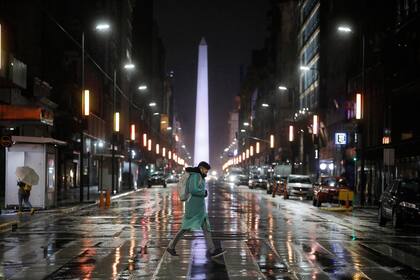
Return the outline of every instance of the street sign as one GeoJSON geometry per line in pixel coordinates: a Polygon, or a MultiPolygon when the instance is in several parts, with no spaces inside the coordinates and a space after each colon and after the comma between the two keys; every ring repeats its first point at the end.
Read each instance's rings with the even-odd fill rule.
{"type": "Polygon", "coordinates": [[[1,136],[0,141],[0,145],[4,147],[11,147],[12,145],[12,140],[10,136],[1,136]]]}
{"type": "Polygon", "coordinates": [[[345,133],[335,133],[335,144],[338,145],[346,145],[347,143],[347,134],[345,133]]]}

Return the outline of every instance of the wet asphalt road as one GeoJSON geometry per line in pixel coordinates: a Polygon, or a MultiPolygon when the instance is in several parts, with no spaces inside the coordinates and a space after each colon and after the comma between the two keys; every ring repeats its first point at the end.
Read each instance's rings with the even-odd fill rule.
{"type": "Polygon", "coordinates": [[[206,256],[205,242],[201,232],[189,234],[177,246],[180,257],[170,257],[165,251],[166,246],[180,227],[183,209],[173,186],[165,189],[158,185],[112,201],[111,209],[102,210],[94,207],[65,215],[55,215],[20,228],[16,231],[1,235],[0,247],[1,269],[0,279],[304,279],[420,279],[420,228],[413,226],[397,230],[387,227],[378,227],[375,210],[358,210],[351,213],[338,213],[325,211],[312,206],[308,201],[294,200],[284,200],[279,197],[273,198],[261,190],[249,190],[246,186],[209,185],[208,210],[215,238],[227,249],[226,255],[215,263],[206,256]]]}

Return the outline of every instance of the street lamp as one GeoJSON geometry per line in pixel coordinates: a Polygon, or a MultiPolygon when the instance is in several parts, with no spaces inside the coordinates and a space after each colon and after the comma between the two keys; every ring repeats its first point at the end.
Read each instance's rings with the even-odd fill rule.
{"type": "Polygon", "coordinates": [[[82,98],[83,102],[82,106],[83,110],[83,116],[89,116],[90,112],[90,94],[89,90],[85,90],[84,89],[82,98]]]}
{"type": "Polygon", "coordinates": [[[285,86],[281,85],[277,88],[281,91],[286,91],[289,89],[285,86]]]}
{"type": "Polygon", "coordinates": [[[148,139],[148,151],[151,151],[152,149],[152,140],[150,139],[148,139]]]}
{"type": "Polygon", "coordinates": [[[293,125],[290,125],[289,128],[289,142],[293,142],[294,140],[294,129],[293,125]]]}
{"type": "Polygon", "coordinates": [[[134,70],[135,69],[135,65],[132,63],[127,63],[124,65],[124,69],[129,70],[134,70]]]}
{"type": "Polygon", "coordinates": [[[363,111],[363,105],[362,94],[358,93],[356,95],[356,118],[357,120],[361,120],[362,119],[363,111]]]}
{"type": "Polygon", "coordinates": [[[147,91],[148,88],[147,85],[143,84],[139,86],[138,89],[139,91],[143,92],[147,91]]]}
{"type": "Polygon", "coordinates": [[[110,28],[110,24],[103,22],[102,23],[98,23],[95,28],[97,31],[102,32],[107,32],[110,28]]]}
{"type": "Polygon", "coordinates": [[[341,25],[337,27],[337,30],[342,33],[348,33],[352,32],[352,31],[351,27],[350,27],[346,25],[341,25]]]}
{"type": "MultiPolygon", "coordinates": [[[[355,139],[356,149],[358,145],[360,149],[355,150],[359,151],[356,157],[360,162],[360,180],[358,185],[357,182],[357,175],[355,181],[359,188],[355,188],[355,190],[360,191],[360,201],[363,206],[364,204],[364,192],[366,183],[366,179],[364,170],[365,162],[364,155],[365,143],[365,139],[363,139],[364,131],[364,126],[361,120],[363,119],[363,97],[366,93],[366,83],[365,66],[366,62],[365,59],[366,47],[365,38],[365,34],[362,30],[360,33],[361,38],[362,50],[361,72],[362,84],[362,93],[356,93],[356,120],[358,120],[357,127],[357,131],[355,134],[355,139]]],[[[338,32],[344,34],[348,34],[353,32],[352,27],[348,26],[341,25],[337,27],[338,32]]],[[[356,170],[359,169],[356,163],[356,170]]]]}
{"type": "Polygon", "coordinates": [[[269,107],[269,104],[267,103],[262,103],[262,105],[261,106],[265,108],[269,107]]]}
{"type": "Polygon", "coordinates": [[[143,147],[147,147],[147,134],[145,133],[143,133],[143,147]]]}

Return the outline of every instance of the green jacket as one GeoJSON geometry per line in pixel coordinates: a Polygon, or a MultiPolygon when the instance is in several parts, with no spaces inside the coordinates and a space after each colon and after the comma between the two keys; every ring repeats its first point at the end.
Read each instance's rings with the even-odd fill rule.
{"type": "Polygon", "coordinates": [[[201,229],[203,223],[206,222],[210,230],[210,227],[206,211],[205,198],[205,180],[202,178],[200,173],[192,172],[187,182],[187,186],[188,190],[191,195],[190,199],[186,203],[185,208],[185,212],[182,223],[182,229],[189,230],[197,230],[201,229]]]}

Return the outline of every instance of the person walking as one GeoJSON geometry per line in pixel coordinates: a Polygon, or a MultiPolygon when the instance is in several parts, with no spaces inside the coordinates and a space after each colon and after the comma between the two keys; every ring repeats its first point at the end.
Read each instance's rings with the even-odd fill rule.
{"type": "Polygon", "coordinates": [[[30,214],[32,215],[35,213],[35,209],[33,208],[31,203],[29,201],[30,194],[32,186],[28,184],[21,181],[18,181],[17,184],[19,187],[18,193],[19,207],[18,214],[20,215],[22,214],[23,206],[23,202],[31,208],[30,214]]]}
{"type": "Polygon", "coordinates": [[[189,167],[184,170],[190,174],[189,176],[186,187],[190,197],[186,202],[185,209],[185,213],[182,222],[182,227],[171,241],[166,251],[173,256],[179,256],[176,252],[175,247],[179,240],[183,237],[185,233],[189,231],[202,229],[207,243],[208,252],[213,259],[222,255],[226,252],[220,246],[216,247],[211,234],[211,229],[205,205],[205,198],[209,194],[205,188],[205,178],[211,167],[207,162],[201,161],[197,167],[189,167]]]}

